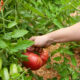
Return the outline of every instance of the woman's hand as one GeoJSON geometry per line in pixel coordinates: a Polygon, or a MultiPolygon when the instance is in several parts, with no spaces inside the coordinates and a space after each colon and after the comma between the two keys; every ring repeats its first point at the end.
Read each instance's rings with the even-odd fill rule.
{"type": "Polygon", "coordinates": [[[49,40],[49,36],[45,35],[41,36],[34,36],[29,39],[35,42],[34,46],[37,47],[46,47],[50,45],[51,43],[49,40]]]}
{"type": "Polygon", "coordinates": [[[32,51],[33,52],[34,51],[39,52],[39,53],[43,51],[43,47],[47,47],[52,43],[50,42],[49,41],[49,36],[47,35],[44,35],[40,36],[34,36],[29,39],[30,40],[34,41],[34,45],[32,46],[27,49],[28,51],[32,51]]]}

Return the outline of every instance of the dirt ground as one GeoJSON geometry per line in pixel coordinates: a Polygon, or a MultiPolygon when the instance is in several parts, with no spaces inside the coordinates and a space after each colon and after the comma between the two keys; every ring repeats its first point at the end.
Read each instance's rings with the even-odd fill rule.
{"type": "MultiPolygon", "coordinates": [[[[44,80],[47,80],[47,78],[51,78],[55,77],[59,78],[57,79],[60,80],[60,76],[55,70],[51,69],[46,69],[45,66],[47,65],[44,65],[44,66],[39,69],[40,70],[34,71],[32,72],[40,76],[43,76],[44,80]]],[[[78,48],[74,50],[76,61],[77,59],[77,67],[80,66],[80,49],[78,48]]],[[[47,50],[50,52],[55,50],[56,49],[61,45],[59,44],[54,45],[56,46],[51,45],[47,50]]],[[[61,56],[61,54],[60,53],[56,53],[55,55],[51,57],[51,63],[55,62],[53,60],[54,57],[61,56]]],[[[67,55],[66,55],[69,60],[71,58],[67,55]]],[[[35,80],[34,78],[33,80],[35,80]]]]}

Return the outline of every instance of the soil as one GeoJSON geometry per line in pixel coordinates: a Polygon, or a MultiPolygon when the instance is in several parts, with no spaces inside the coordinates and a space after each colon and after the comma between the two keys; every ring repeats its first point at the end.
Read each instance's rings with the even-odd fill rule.
{"type": "MultiPolygon", "coordinates": [[[[60,80],[60,76],[55,70],[51,69],[47,69],[45,68],[46,64],[38,70],[37,71],[33,71],[33,73],[39,75],[39,76],[43,76],[43,79],[46,80],[49,78],[51,79],[51,78],[55,77],[59,78],[57,79],[60,80]]],[[[78,48],[74,50],[76,61],[77,59],[77,67],[79,67],[80,65],[80,48],[78,48]]],[[[55,46],[52,45],[46,49],[50,52],[56,50],[58,47],[59,49],[60,44],[56,44],[55,46]]],[[[56,53],[55,55],[51,57],[51,63],[54,63],[56,61],[53,61],[53,58],[58,56],[62,56],[63,57],[60,53],[56,53]]],[[[70,56],[68,55],[65,56],[70,60],[70,56]]],[[[60,61],[59,62],[59,63],[63,61],[62,60],[60,61]]],[[[73,67],[75,66],[70,65],[73,67]]],[[[33,80],[35,80],[34,78],[33,80]]],[[[70,62],[70,64],[71,64],[71,63],[70,62]]]]}

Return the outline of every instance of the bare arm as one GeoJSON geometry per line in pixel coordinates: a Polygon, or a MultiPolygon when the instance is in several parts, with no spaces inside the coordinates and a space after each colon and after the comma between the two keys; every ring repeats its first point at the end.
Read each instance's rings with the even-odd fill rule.
{"type": "Polygon", "coordinates": [[[50,40],[53,42],[62,42],[75,41],[80,41],[80,22],[72,26],[65,28],[60,29],[55,31],[48,34],[45,34],[49,37],[49,41],[50,40]]]}
{"type": "Polygon", "coordinates": [[[42,46],[47,46],[53,43],[58,42],[58,43],[72,41],[80,41],[80,22],[76,24],[69,27],[60,29],[55,31],[42,36],[31,37],[30,40],[33,40],[35,42],[35,46],[44,47],[42,46]]]}

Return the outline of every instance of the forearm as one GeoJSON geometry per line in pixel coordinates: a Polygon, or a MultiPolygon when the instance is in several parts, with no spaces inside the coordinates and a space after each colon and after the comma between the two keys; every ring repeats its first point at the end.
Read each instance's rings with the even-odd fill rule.
{"type": "Polygon", "coordinates": [[[60,29],[55,31],[48,34],[47,35],[49,39],[49,41],[53,42],[51,43],[58,42],[62,42],[75,41],[80,41],[80,22],[72,26],[65,28],[60,29]]]}

